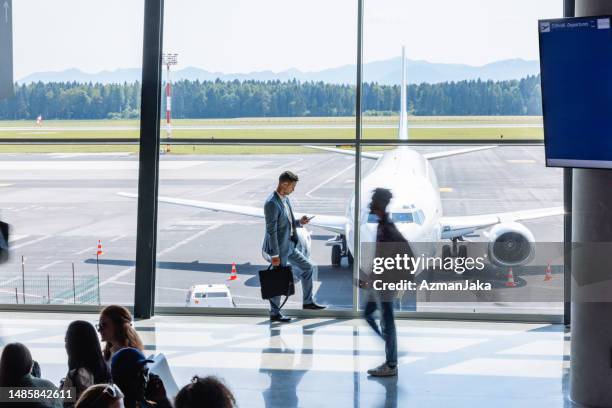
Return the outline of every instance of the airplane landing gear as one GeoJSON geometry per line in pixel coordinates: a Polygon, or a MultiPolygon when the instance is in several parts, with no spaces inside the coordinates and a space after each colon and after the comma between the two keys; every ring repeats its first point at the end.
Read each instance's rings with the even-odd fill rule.
{"type": "Polygon", "coordinates": [[[341,267],[341,262],[343,257],[347,257],[349,265],[352,265],[354,261],[353,257],[348,248],[346,241],[346,237],[343,235],[337,235],[333,240],[328,241],[328,245],[332,245],[331,256],[331,262],[332,266],[337,267],[341,267]]]}
{"type": "Polygon", "coordinates": [[[449,258],[455,257],[456,258],[467,258],[467,247],[464,245],[458,245],[459,239],[456,238],[452,240],[452,245],[444,245],[442,248],[442,257],[443,261],[449,258]]]}
{"type": "Polygon", "coordinates": [[[337,267],[341,266],[342,253],[342,249],[340,245],[336,245],[332,247],[331,256],[331,260],[332,266],[337,267]]]}

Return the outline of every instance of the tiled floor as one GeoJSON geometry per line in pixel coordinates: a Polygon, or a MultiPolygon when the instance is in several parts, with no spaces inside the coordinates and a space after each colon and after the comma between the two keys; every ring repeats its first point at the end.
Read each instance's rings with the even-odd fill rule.
{"type": "MultiPolygon", "coordinates": [[[[287,325],[270,325],[267,319],[255,317],[208,317],[158,316],[153,319],[137,322],[136,326],[149,352],[163,352],[167,356],[174,376],[179,385],[186,383],[193,374],[205,375],[212,374],[222,377],[234,392],[241,407],[471,407],[535,407],[539,408],[571,406],[565,399],[569,358],[569,337],[560,325],[505,323],[422,321],[398,320],[399,378],[369,379],[364,371],[383,361],[383,344],[361,320],[313,319],[297,320],[287,325]]],[[[82,319],[97,323],[96,315],[0,313],[0,335],[4,342],[17,341],[25,343],[42,366],[43,376],[57,383],[67,370],[63,340],[65,329],[71,320],[82,319]]]]}

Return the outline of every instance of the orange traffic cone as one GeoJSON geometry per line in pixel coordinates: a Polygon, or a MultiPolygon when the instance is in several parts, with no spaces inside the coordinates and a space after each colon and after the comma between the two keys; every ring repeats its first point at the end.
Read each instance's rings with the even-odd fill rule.
{"type": "Polygon", "coordinates": [[[508,268],[507,281],[505,285],[507,287],[515,287],[516,285],[513,274],[512,267],[508,268]]]}
{"type": "Polygon", "coordinates": [[[544,280],[545,281],[549,281],[553,279],[550,263],[548,263],[546,269],[544,280]]]}
{"type": "Polygon", "coordinates": [[[230,277],[227,279],[232,281],[234,280],[237,280],[237,274],[236,263],[234,262],[232,262],[232,267],[230,277]]]}
{"type": "Polygon", "coordinates": [[[101,242],[101,240],[98,240],[97,251],[96,255],[99,256],[103,254],[101,242]]]}

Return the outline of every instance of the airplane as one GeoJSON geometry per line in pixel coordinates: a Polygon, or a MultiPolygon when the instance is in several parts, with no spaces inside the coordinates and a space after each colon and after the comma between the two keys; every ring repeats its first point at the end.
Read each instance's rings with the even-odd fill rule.
{"type": "MultiPolygon", "coordinates": [[[[463,148],[454,150],[421,154],[405,144],[391,150],[380,152],[361,152],[362,159],[375,160],[375,165],[362,177],[359,221],[361,242],[375,242],[377,225],[377,219],[369,211],[368,204],[373,190],[379,187],[391,189],[393,196],[388,208],[390,216],[404,237],[411,243],[432,243],[422,250],[432,256],[438,242],[450,242],[441,248],[442,257],[467,257],[467,247],[459,244],[477,231],[488,229],[483,235],[489,239],[489,261],[498,266],[514,266],[525,265],[533,258],[535,250],[535,239],[533,233],[520,221],[560,215],[564,213],[563,207],[556,207],[500,213],[462,216],[444,216],[438,183],[431,161],[453,156],[495,148],[495,145],[463,148]],[[500,250],[494,252],[494,248],[515,248],[523,250],[519,255],[500,250]]],[[[353,263],[355,225],[354,220],[355,201],[353,193],[344,216],[316,214],[309,224],[337,234],[325,244],[331,247],[331,265],[340,266],[343,258],[347,257],[349,265],[353,263]]],[[[263,208],[160,196],[158,202],[260,218],[264,218],[263,208]]],[[[401,105],[398,134],[398,140],[409,140],[408,130],[406,86],[405,51],[402,47],[402,72],[401,105]]],[[[299,247],[307,257],[311,248],[311,236],[307,228],[297,228],[299,247]]],[[[355,156],[356,151],[324,146],[306,146],[313,149],[341,154],[355,156]]],[[[117,193],[123,197],[137,198],[135,194],[117,193]]],[[[296,220],[303,215],[314,215],[295,212],[296,220]]]]}

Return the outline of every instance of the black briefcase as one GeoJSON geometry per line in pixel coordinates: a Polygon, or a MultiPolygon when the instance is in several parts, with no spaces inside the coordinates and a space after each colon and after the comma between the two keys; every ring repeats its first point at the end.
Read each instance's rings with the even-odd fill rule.
{"type": "Polygon", "coordinates": [[[0,221],[0,263],[7,261],[9,257],[9,231],[10,229],[9,224],[0,221]]]}
{"type": "Polygon", "coordinates": [[[291,266],[285,266],[273,267],[270,265],[267,269],[259,271],[260,284],[261,288],[262,299],[269,299],[279,296],[287,296],[279,308],[279,309],[283,307],[289,297],[295,293],[295,287],[292,270],[291,266]]]}

